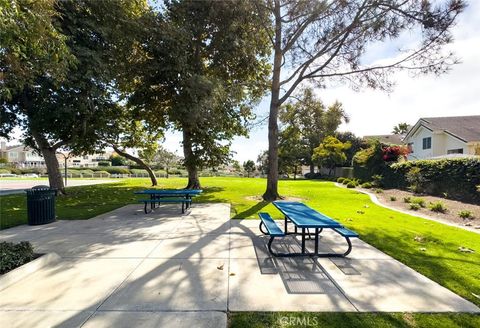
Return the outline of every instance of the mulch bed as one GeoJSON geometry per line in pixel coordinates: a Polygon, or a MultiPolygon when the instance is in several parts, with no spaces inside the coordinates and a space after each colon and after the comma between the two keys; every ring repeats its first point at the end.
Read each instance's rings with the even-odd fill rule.
{"type": "MultiPolygon", "coordinates": [[[[419,195],[411,192],[395,189],[389,189],[379,193],[375,193],[376,196],[381,203],[395,208],[411,212],[412,214],[419,213],[460,225],[474,227],[472,228],[480,229],[480,205],[471,204],[428,195],[419,195]],[[418,210],[411,210],[408,203],[404,202],[404,198],[408,197],[422,198],[427,206],[418,210]],[[428,203],[438,202],[438,201],[442,202],[447,208],[447,213],[439,213],[431,211],[428,207],[428,203]],[[463,210],[471,211],[474,219],[464,219],[458,216],[458,213],[463,210]],[[391,201],[391,197],[396,197],[395,201],[391,201]]],[[[373,194],[376,191],[372,190],[367,190],[373,194]]]]}

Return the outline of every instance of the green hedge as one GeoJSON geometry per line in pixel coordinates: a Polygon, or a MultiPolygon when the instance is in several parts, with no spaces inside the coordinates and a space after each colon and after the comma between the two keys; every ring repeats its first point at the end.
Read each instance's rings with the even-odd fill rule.
{"type": "Polygon", "coordinates": [[[28,242],[24,241],[17,244],[12,243],[8,242],[0,242],[0,274],[3,274],[33,260],[35,256],[32,245],[28,242]]]}
{"type": "Polygon", "coordinates": [[[389,167],[383,173],[383,184],[388,188],[397,188],[404,189],[408,188],[410,184],[406,177],[408,172],[414,168],[418,168],[422,178],[421,189],[424,193],[448,198],[473,202],[480,202],[480,192],[478,192],[476,186],[480,184],[480,160],[471,158],[461,158],[457,159],[423,160],[410,161],[394,164],[389,167]]]}

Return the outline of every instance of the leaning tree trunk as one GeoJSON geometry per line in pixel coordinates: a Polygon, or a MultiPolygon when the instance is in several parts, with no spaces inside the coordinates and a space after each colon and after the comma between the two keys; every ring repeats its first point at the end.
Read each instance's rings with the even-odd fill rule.
{"type": "Polygon", "coordinates": [[[40,133],[33,131],[32,130],[32,134],[39,149],[45,161],[46,166],[48,174],[49,184],[51,188],[57,189],[60,194],[65,194],[65,188],[64,183],[59,166],[58,160],[56,156],[56,148],[51,147],[47,139],[40,133]]]}
{"type": "Polygon", "coordinates": [[[280,198],[278,191],[278,113],[280,105],[279,99],[280,93],[280,77],[282,61],[282,35],[281,31],[282,27],[280,9],[276,2],[275,9],[275,17],[276,15],[275,30],[274,61],[271,91],[271,96],[268,131],[269,148],[268,153],[268,164],[267,187],[265,192],[263,195],[263,199],[267,201],[272,201],[280,198]]]}
{"type": "Polygon", "coordinates": [[[188,181],[187,185],[184,189],[201,189],[201,186],[198,174],[198,169],[195,163],[193,150],[192,149],[192,141],[190,132],[184,128],[183,133],[183,146],[185,161],[185,165],[188,172],[188,181]]]}
{"type": "Polygon", "coordinates": [[[152,186],[157,186],[158,184],[155,174],[149,165],[148,165],[141,159],[130,154],[125,151],[120,149],[117,145],[112,145],[113,149],[121,156],[133,161],[146,170],[151,180],[152,186]]]}

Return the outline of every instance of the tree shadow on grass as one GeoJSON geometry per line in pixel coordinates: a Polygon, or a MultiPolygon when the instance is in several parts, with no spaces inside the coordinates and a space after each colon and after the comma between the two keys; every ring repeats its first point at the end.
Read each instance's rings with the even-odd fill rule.
{"type": "Polygon", "coordinates": [[[234,219],[243,219],[255,214],[265,207],[271,203],[267,201],[261,201],[259,202],[253,206],[237,214],[232,218],[234,219]]]}

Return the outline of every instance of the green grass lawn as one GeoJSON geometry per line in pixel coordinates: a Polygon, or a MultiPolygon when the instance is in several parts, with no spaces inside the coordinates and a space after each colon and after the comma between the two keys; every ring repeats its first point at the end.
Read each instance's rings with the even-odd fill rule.
{"type": "Polygon", "coordinates": [[[236,328],[293,327],[320,327],[324,328],[335,327],[378,328],[411,328],[415,327],[428,328],[446,328],[453,327],[472,328],[480,326],[480,316],[471,314],[434,314],[390,313],[325,313],[271,312],[267,313],[255,312],[242,312],[240,313],[230,313],[229,318],[229,328],[236,328]]]}
{"type": "MultiPolygon", "coordinates": [[[[480,235],[460,229],[383,208],[372,203],[368,196],[353,190],[336,187],[332,182],[305,180],[289,181],[280,181],[280,193],[285,196],[298,198],[314,208],[319,210],[359,233],[362,239],[419,272],[476,304],[480,306],[480,235]],[[475,253],[461,253],[459,247],[474,249],[475,253]]],[[[57,214],[60,219],[86,219],[136,201],[140,197],[133,194],[135,190],[149,188],[149,179],[127,179],[115,183],[90,186],[73,187],[68,189],[69,196],[57,198],[57,214]]],[[[256,178],[202,178],[204,193],[195,201],[208,202],[227,202],[232,204],[232,218],[256,218],[256,213],[260,211],[268,212],[279,219],[282,215],[270,204],[259,199],[265,188],[265,180],[256,178]]],[[[5,228],[26,223],[26,201],[24,195],[0,196],[0,227],[5,228]]],[[[187,183],[185,178],[172,178],[159,180],[160,188],[181,188],[187,183]]]]}

